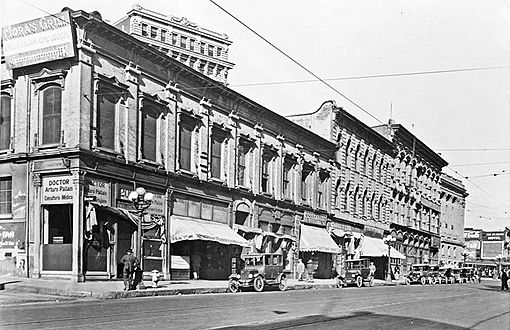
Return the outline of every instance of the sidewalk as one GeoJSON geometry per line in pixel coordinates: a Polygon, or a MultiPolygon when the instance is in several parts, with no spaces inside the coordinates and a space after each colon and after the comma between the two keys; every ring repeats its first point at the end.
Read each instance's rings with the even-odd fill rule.
{"type": "MultiPolygon", "coordinates": [[[[228,280],[198,280],[176,281],[162,281],[158,283],[158,288],[151,288],[151,281],[143,281],[147,289],[141,290],[123,291],[124,286],[122,281],[89,281],[80,283],[76,283],[63,279],[39,279],[18,277],[6,275],[0,276],[0,285],[4,284],[5,290],[50,295],[102,299],[117,299],[137,297],[195,294],[228,293],[228,280]]],[[[288,290],[317,289],[331,289],[336,287],[334,279],[315,279],[312,283],[306,282],[300,282],[291,278],[288,282],[288,290]]],[[[393,285],[403,284],[403,281],[394,281],[391,283],[381,280],[375,280],[374,286],[393,285]]]]}

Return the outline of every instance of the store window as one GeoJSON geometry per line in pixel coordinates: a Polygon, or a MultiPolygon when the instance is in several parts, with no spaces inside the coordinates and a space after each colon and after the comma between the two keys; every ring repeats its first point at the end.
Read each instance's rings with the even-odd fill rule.
{"type": "Polygon", "coordinates": [[[42,144],[57,144],[60,142],[61,130],[62,98],[62,88],[59,86],[50,86],[42,90],[41,94],[42,106],[42,144]]]}
{"type": "Polygon", "coordinates": [[[11,214],[12,212],[12,177],[4,177],[0,178],[0,214],[11,214]]]}
{"type": "Polygon", "coordinates": [[[1,95],[0,121],[0,150],[5,150],[10,148],[11,136],[11,111],[12,97],[6,93],[1,95]]]}

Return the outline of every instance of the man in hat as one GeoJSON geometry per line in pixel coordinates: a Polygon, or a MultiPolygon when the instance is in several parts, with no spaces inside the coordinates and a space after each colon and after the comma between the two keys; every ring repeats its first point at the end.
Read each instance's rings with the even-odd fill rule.
{"type": "Polygon", "coordinates": [[[125,255],[121,258],[121,262],[124,264],[123,271],[124,290],[128,290],[132,289],[132,286],[133,276],[135,269],[138,265],[138,260],[133,254],[133,252],[131,248],[127,250],[125,255]]]}

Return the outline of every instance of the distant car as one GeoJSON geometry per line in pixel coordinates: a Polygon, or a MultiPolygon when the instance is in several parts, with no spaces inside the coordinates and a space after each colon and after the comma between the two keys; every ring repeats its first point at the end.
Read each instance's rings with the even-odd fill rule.
{"type": "Polygon", "coordinates": [[[278,290],[285,291],[287,288],[287,280],[291,272],[284,269],[284,260],[283,255],[279,254],[262,253],[260,254],[250,254],[243,257],[244,261],[244,267],[239,274],[233,274],[229,276],[229,281],[228,285],[229,291],[234,293],[239,291],[243,288],[252,288],[256,291],[259,292],[263,291],[266,286],[278,286],[278,290]]]}
{"type": "Polygon", "coordinates": [[[476,270],[474,268],[470,267],[461,267],[460,270],[460,277],[462,282],[469,283],[469,282],[474,283],[476,282],[477,278],[476,270]]]}
{"type": "Polygon", "coordinates": [[[451,283],[462,283],[461,273],[461,269],[459,268],[451,268],[451,283]]]}
{"type": "Polygon", "coordinates": [[[452,268],[448,267],[440,267],[438,271],[439,277],[438,276],[439,284],[444,283],[446,284],[451,283],[451,284],[455,283],[455,280],[452,274],[452,268]]]}
{"type": "Polygon", "coordinates": [[[370,263],[370,259],[352,259],[345,261],[344,274],[339,274],[337,277],[337,286],[341,288],[341,287],[349,285],[355,285],[358,287],[362,287],[363,285],[372,287],[374,285],[374,281],[373,276],[370,275],[370,268],[369,270],[370,263]]]}
{"type": "Polygon", "coordinates": [[[408,286],[413,283],[420,283],[424,285],[428,283],[430,284],[434,284],[437,282],[439,266],[435,265],[427,264],[413,264],[409,273],[405,277],[405,282],[408,286]]]}

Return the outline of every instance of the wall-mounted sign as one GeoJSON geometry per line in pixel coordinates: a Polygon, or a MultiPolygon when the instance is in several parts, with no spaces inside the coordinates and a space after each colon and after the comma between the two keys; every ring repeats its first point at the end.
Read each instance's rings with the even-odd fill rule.
{"type": "Polygon", "coordinates": [[[489,241],[485,241],[487,242],[482,242],[481,249],[481,259],[494,259],[503,254],[503,250],[504,242],[502,241],[496,242],[498,241],[491,242],[489,241]]]}
{"type": "Polygon", "coordinates": [[[165,195],[159,194],[154,193],[154,197],[153,197],[151,205],[147,208],[147,212],[148,216],[152,219],[156,219],[165,216],[165,195]]]}
{"type": "Polygon", "coordinates": [[[464,233],[464,238],[467,239],[480,239],[480,237],[481,231],[475,231],[465,230],[464,233]]]}
{"type": "Polygon", "coordinates": [[[11,69],[66,58],[74,57],[75,53],[74,40],[69,10],[56,14],[21,23],[10,25],[2,28],[2,38],[3,50],[6,61],[7,68],[11,69]]]}
{"type": "Polygon", "coordinates": [[[91,178],[87,178],[85,186],[85,197],[92,198],[94,202],[98,204],[107,206],[111,206],[111,183],[91,178]]]}
{"type": "Polygon", "coordinates": [[[326,227],[328,219],[326,215],[318,214],[312,212],[306,211],[304,211],[302,222],[304,223],[318,225],[324,227],[326,227]]]}
{"type": "Polygon", "coordinates": [[[505,237],[505,233],[503,232],[482,232],[482,241],[504,241],[505,237]]]}
{"type": "Polygon", "coordinates": [[[42,177],[42,204],[66,204],[74,202],[74,187],[73,183],[72,176],[68,175],[69,176],[62,176],[42,177]]]}
{"type": "Polygon", "coordinates": [[[13,249],[16,247],[23,249],[25,240],[25,222],[13,222],[11,223],[4,223],[0,224],[0,249],[13,249]]]}

